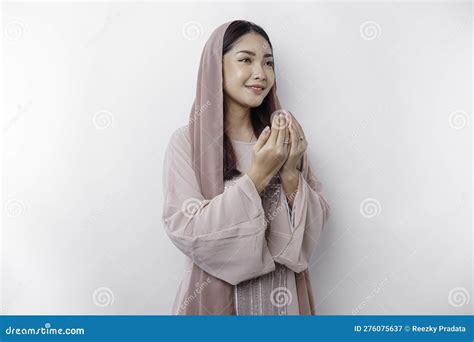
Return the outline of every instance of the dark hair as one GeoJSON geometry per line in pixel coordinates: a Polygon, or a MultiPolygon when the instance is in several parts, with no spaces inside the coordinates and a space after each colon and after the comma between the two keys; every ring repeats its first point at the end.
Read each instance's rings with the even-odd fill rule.
{"type": "MultiPolygon", "coordinates": [[[[227,28],[223,38],[223,45],[222,56],[224,56],[233,46],[240,37],[248,33],[254,32],[262,36],[268,43],[271,49],[273,50],[273,48],[267,33],[259,26],[251,22],[242,20],[238,20],[232,22],[227,28]]],[[[256,137],[258,137],[266,126],[270,126],[270,114],[271,116],[270,99],[269,95],[273,92],[269,92],[259,107],[251,108],[250,117],[253,130],[256,137]]],[[[236,156],[231,142],[224,127],[223,146],[223,165],[224,181],[235,177],[241,175],[241,173],[236,167],[236,156]]]]}

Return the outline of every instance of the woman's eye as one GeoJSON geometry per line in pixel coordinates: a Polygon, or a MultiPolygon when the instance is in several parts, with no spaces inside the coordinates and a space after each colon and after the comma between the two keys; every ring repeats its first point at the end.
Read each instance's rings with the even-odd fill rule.
{"type": "MultiPolygon", "coordinates": [[[[238,61],[245,62],[245,63],[247,62],[251,62],[251,59],[249,58],[244,58],[238,61]]],[[[270,61],[266,62],[266,64],[273,67],[274,63],[273,61],[270,61]]]]}

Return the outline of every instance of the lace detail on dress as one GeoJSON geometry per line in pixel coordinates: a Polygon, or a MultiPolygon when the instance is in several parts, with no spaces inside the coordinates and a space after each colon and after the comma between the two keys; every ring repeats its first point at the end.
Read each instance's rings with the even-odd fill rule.
{"type": "Polygon", "coordinates": [[[287,288],[287,277],[286,266],[276,263],[276,267],[275,271],[266,274],[240,283],[234,287],[236,315],[288,315],[287,307],[291,300],[288,296],[290,291],[287,288]]]}
{"type": "Polygon", "coordinates": [[[271,227],[271,223],[278,212],[277,206],[281,195],[281,182],[279,174],[276,174],[271,180],[267,186],[262,193],[261,198],[262,196],[262,204],[265,214],[265,223],[267,226],[265,234],[266,238],[268,239],[269,232],[271,227]]]}

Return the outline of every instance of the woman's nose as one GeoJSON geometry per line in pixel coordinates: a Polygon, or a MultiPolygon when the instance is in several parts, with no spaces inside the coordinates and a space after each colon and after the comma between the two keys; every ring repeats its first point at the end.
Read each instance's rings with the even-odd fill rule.
{"type": "Polygon", "coordinates": [[[257,78],[262,80],[266,80],[266,75],[265,71],[263,67],[257,63],[254,64],[256,65],[253,71],[254,78],[257,79],[257,78]]]}

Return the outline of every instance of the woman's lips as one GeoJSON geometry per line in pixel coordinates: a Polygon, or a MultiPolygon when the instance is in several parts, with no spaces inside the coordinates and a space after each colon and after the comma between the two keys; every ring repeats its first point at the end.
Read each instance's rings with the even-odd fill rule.
{"type": "Polygon", "coordinates": [[[246,88],[247,88],[255,94],[258,95],[262,93],[263,92],[263,88],[256,87],[246,86],[246,88]]]}

